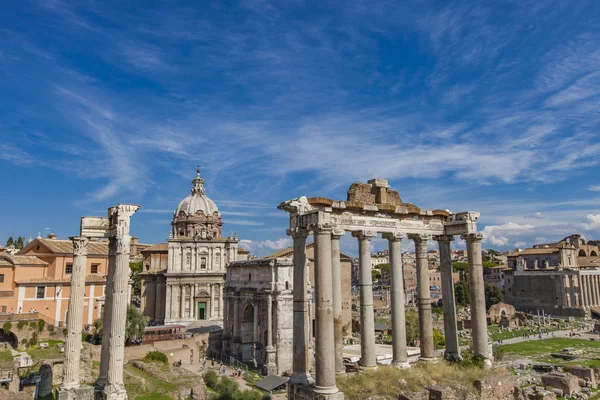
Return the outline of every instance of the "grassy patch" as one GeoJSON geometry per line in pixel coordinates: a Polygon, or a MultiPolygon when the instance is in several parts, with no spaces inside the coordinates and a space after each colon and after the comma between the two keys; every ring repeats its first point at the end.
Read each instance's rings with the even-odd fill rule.
{"type": "Polygon", "coordinates": [[[551,338],[553,339],[535,340],[513,344],[503,345],[504,353],[531,357],[536,361],[554,364],[573,365],[581,365],[591,367],[600,367],[600,342],[580,339],[564,338],[551,338]],[[551,353],[560,353],[563,349],[569,347],[582,350],[582,358],[569,361],[551,357],[551,353]]]}
{"type": "Polygon", "coordinates": [[[27,353],[33,358],[34,362],[38,360],[46,359],[61,358],[62,354],[56,344],[61,342],[64,346],[64,341],[58,340],[45,340],[41,343],[48,343],[48,348],[43,349],[37,345],[27,349],[27,353]]]}
{"type": "Polygon", "coordinates": [[[474,390],[473,382],[491,373],[491,371],[475,367],[463,367],[443,361],[438,363],[421,364],[409,369],[400,369],[390,366],[380,366],[377,370],[367,371],[350,376],[341,377],[337,380],[339,388],[344,392],[347,399],[362,399],[379,396],[396,398],[401,391],[418,391],[423,389],[434,382],[454,388],[458,391],[466,394],[474,390]],[[400,385],[401,380],[407,381],[405,386],[400,385]]]}
{"type": "Polygon", "coordinates": [[[14,359],[10,350],[3,350],[5,351],[0,351],[0,361],[4,362],[5,361],[11,361],[14,359]]]}

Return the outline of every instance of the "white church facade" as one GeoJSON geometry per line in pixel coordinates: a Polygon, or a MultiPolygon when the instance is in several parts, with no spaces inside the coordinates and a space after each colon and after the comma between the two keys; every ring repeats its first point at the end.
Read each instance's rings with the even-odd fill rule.
{"type": "MultiPolygon", "coordinates": [[[[179,205],[174,213],[168,242],[147,248],[141,252],[144,256],[142,278],[142,311],[158,325],[188,324],[197,320],[207,320],[222,325],[224,313],[224,299],[226,268],[226,263],[238,260],[238,242],[237,235],[230,234],[226,237],[222,237],[222,222],[221,215],[216,205],[205,193],[203,180],[198,169],[197,176],[193,179],[191,192],[179,205]]],[[[247,252],[241,251],[243,260],[247,252]]]]}

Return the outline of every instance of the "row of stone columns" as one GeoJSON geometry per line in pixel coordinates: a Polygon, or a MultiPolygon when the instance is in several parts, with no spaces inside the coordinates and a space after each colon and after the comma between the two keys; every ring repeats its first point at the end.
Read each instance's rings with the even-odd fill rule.
{"type": "MultiPolygon", "coordinates": [[[[166,310],[166,320],[187,319],[198,319],[195,299],[200,292],[200,284],[178,284],[166,284],[166,301],[167,305],[166,310]],[[186,302],[189,309],[186,314],[186,302]],[[189,298],[185,295],[189,292],[189,298]],[[178,298],[178,302],[174,300],[178,298]]],[[[210,284],[209,295],[209,303],[210,308],[206,310],[207,314],[207,319],[210,318],[222,317],[223,294],[219,284],[210,284]],[[219,307],[218,313],[216,310],[217,303],[219,307]]]]}
{"type": "MultiPolygon", "coordinates": [[[[339,270],[339,239],[345,233],[323,225],[313,227],[315,250],[315,294],[316,300],[315,365],[315,383],[314,390],[316,394],[330,397],[338,392],[335,381],[335,374],[343,371],[343,348],[341,322],[341,274],[339,270]]],[[[308,285],[306,279],[306,263],[305,248],[308,229],[296,228],[288,231],[294,240],[294,366],[293,383],[305,384],[310,382],[308,351],[309,347],[308,320],[308,285]]],[[[351,234],[359,240],[359,272],[361,336],[361,363],[364,368],[376,368],[376,358],[370,240],[378,233],[370,231],[358,231],[351,234]]],[[[461,237],[466,240],[469,263],[469,278],[474,354],[487,359],[489,357],[481,246],[482,234],[470,234],[461,237]]],[[[386,233],[382,236],[389,241],[392,300],[392,328],[393,366],[408,367],[405,319],[403,277],[401,257],[401,241],[405,235],[398,233],[386,233]]],[[[429,235],[409,234],[409,238],[414,241],[416,255],[421,359],[425,361],[433,359],[435,355],[427,251],[427,241],[433,237],[429,235]]],[[[434,236],[440,248],[446,343],[446,359],[460,359],[456,319],[456,310],[452,272],[451,247],[452,235],[434,236]]]]}
{"type": "Polygon", "coordinates": [[[580,275],[580,287],[582,303],[582,306],[587,307],[600,306],[600,275],[596,274],[587,274],[585,275],[580,275]]]}

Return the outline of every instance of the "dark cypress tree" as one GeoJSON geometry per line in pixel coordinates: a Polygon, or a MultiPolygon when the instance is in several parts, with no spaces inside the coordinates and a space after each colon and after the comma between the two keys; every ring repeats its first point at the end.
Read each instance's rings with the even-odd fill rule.
{"type": "Polygon", "coordinates": [[[14,240],[12,236],[10,236],[7,241],[6,245],[7,247],[13,245],[14,245],[14,240]]]}

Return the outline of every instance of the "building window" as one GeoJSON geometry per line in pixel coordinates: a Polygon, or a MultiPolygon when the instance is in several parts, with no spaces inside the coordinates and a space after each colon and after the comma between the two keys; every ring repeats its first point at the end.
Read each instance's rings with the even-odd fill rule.
{"type": "Polygon", "coordinates": [[[3,283],[4,281],[4,274],[0,274],[0,283],[3,283]]]}
{"type": "Polygon", "coordinates": [[[2,313],[6,313],[7,311],[7,306],[1,306],[1,311],[2,313]]]}
{"type": "Polygon", "coordinates": [[[200,264],[201,269],[206,269],[206,257],[202,257],[201,260],[201,266],[200,264]]]}
{"type": "Polygon", "coordinates": [[[91,267],[91,272],[92,274],[96,274],[98,273],[99,265],[97,264],[92,264],[91,267]]]}
{"type": "Polygon", "coordinates": [[[67,264],[65,268],[65,273],[68,274],[72,274],[73,269],[73,265],[71,264],[67,264]]]}
{"type": "Polygon", "coordinates": [[[37,299],[41,299],[45,298],[45,286],[38,286],[37,289],[36,297],[37,299]]]}
{"type": "Polygon", "coordinates": [[[248,280],[251,281],[252,277],[252,276],[250,273],[248,276],[248,280]]]}

